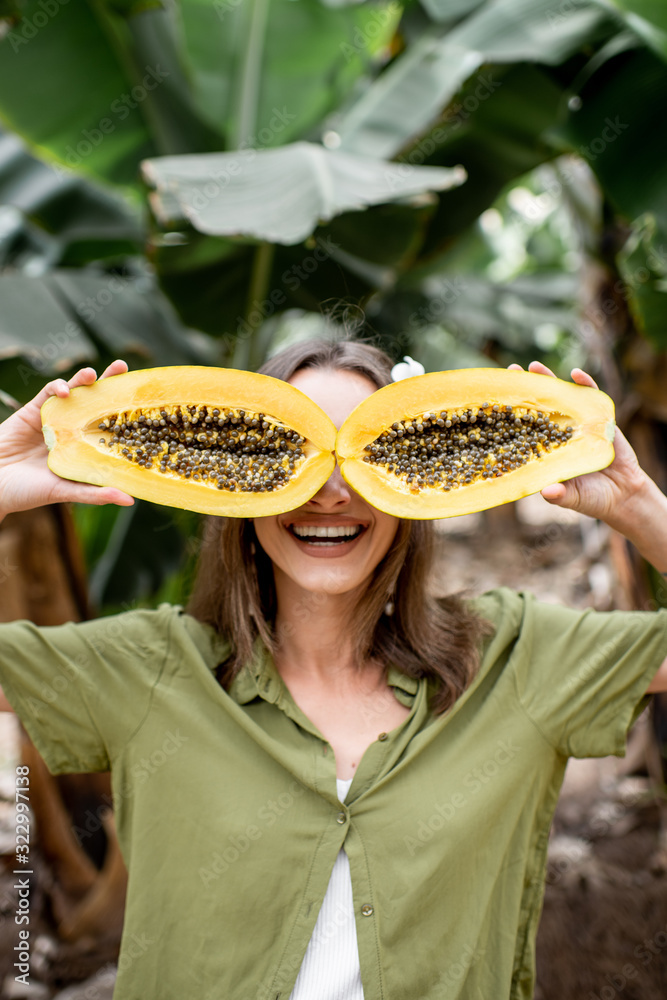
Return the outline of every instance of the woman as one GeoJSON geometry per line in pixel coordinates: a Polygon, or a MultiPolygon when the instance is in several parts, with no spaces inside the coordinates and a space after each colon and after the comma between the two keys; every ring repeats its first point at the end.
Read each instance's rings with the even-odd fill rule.
{"type": "MultiPolygon", "coordinates": [[[[116,1000],[330,1000],[531,998],[534,974],[534,940],[541,903],[548,831],[567,757],[623,754],[626,733],[647,690],[667,690],[667,614],[574,612],[501,589],[470,603],[430,597],[425,586],[432,553],[431,523],[400,521],[373,508],[345,484],[337,469],[318,493],[294,512],[252,520],[211,520],[189,615],[169,606],[49,630],[18,622],[0,628],[0,680],[52,771],[112,770],[118,830],[130,877],[116,1000]]],[[[549,500],[601,518],[625,534],[659,570],[667,570],[667,500],[641,470],[619,432],[616,459],[610,468],[543,491],[549,500]]],[[[47,471],[38,410],[49,394],[68,395],[68,384],[58,379],[0,427],[0,512],[57,501],[130,504],[132,499],[116,490],[65,482],[47,471]]],[[[309,394],[339,425],[356,404],[390,379],[390,360],[363,344],[311,342],[286,350],[262,369],[309,394]]],[[[90,385],[96,373],[85,368],[69,384],[90,385]]],[[[575,369],[574,381],[591,385],[591,378],[575,369]]],[[[102,377],[126,370],[116,361],[102,377]]]]}

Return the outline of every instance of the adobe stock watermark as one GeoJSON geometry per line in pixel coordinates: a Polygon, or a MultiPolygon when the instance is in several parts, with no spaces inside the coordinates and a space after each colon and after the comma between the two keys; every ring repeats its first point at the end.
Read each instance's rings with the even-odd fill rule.
{"type": "Polygon", "coordinates": [[[462,981],[473,966],[483,959],[487,949],[465,945],[456,961],[449,964],[446,969],[442,972],[437,984],[438,988],[445,995],[451,990],[460,991],[462,981]]]}
{"type": "MultiPolygon", "coordinates": [[[[98,653],[102,654],[108,644],[114,645],[123,635],[126,627],[121,619],[114,616],[104,621],[104,627],[99,626],[95,635],[88,638],[89,653],[82,652],[62,660],[59,672],[52,672],[49,683],[43,683],[39,690],[39,699],[33,695],[27,696],[26,705],[38,723],[44,714],[48,712],[68,690],[72,683],[79,684],[81,669],[91,669],[91,654],[98,653]]],[[[125,603],[120,606],[123,611],[133,610],[135,603],[125,603]]]]}
{"type": "Polygon", "coordinates": [[[569,674],[565,687],[568,692],[572,693],[583,685],[606,672],[617,653],[621,652],[622,641],[619,637],[607,642],[589,659],[585,659],[580,669],[569,674]]]}
{"type": "Polygon", "coordinates": [[[639,964],[631,961],[624,964],[618,973],[604,975],[607,982],[596,992],[590,991],[586,1000],[614,1000],[629,984],[640,976],[643,967],[648,967],[656,957],[662,954],[667,946],[667,924],[665,927],[660,929],[650,938],[645,938],[643,942],[635,947],[633,953],[639,964]]]}
{"type": "Polygon", "coordinates": [[[615,826],[627,817],[636,806],[647,801],[648,793],[644,786],[637,786],[624,795],[622,800],[606,803],[603,810],[598,809],[588,824],[588,837],[556,837],[550,846],[546,879],[547,885],[556,885],[571,869],[588,861],[592,856],[595,841],[611,834],[615,826]]]}
{"type": "Polygon", "coordinates": [[[248,823],[242,831],[236,834],[229,834],[224,842],[220,846],[220,850],[213,853],[206,866],[199,867],[198,874],[205,888],[220,878],[234,864],[249,851],[253,844],[261,839],[267,830],[275,825],[305,791],[305,787],[294,779],[285,790],[263,804],[257,811],[254,821],[248,823]]]}
{"type": "Polygon", "coordinates": [[[26,356],[30,363],[26,364],[22,363],[17,366],[16,370],[24,386],[32,379],[39,375],[41,375],[57,361],[80,336],[80,330],[76,323],[68,320],[63,330],[48,333],[46,337],[47,343],[38,348],[24,349],[26,356]]]}
{"type": "Polygon", "coordinates": [[[398,17],[402,11],[402,6],[393,0],[385,7],[372,13],[364,28],[356,27],[351,41],[341,43],[340,49],[347,63],[360,54],[367,54],[368,44],[376,39],[391,20],[398,17]]]}
{"type": "Polygon", "coordinates": [[[466,807],[471,800],[487,785],[495,779],[503,767],[506,767],[523,749],[510,740],[496,740],[496,750],[484,763],[469,770],[461,781],[461,785],[465,790],[452,793],[445,801],[434,803],[434,811],[428,819],[420,819],[414,828],[414,836],[407,835],[402,839],[411,858],[428,843],[451,822],[460,810],[466,807]]]}
{"type": "Polygon", "coordinates": [[[450,279],[446,279],[439,286],[438,293],[430,296],[427,302],[409,316],[408,325],[413,330],[418,330],[441,321],[446,313],[448,307],[470,288],[469,280],[462,276],[455,276],[450,279]]]}
{"type": "Polygon", "coordinates": [[[564,0],[559,5],[546,11],[544,16],[548,24],[551,28],[561,25],[566,21],[570,14],[582,11],[582,4],[581,0],[564,0]]]}
{"type": "MultiPolygon", "coordinates": [[[[552,175],[545,184],[545,190],[531,198],[522,209],[522,214],[529,220],[540,221],[546,213],[555,208],[558,200],[562,195],[565,184],[572,183],[579,184],[581,164],[576,160],[576,154],[589,161],[593,161],[630,126],[622,122],[617,115],[614,119],[606,117],[605,125],[599,136],[592,139],[588,145],[581,145],[569,155],[569,159],[564,157],[559,160],[558,172],[560,176],[552,175]]],[[[664,255],[664,247],[659,249],[664,255]]]]}
{"type": "Polygon", "coordinates": [[[529,546],[525,544],[521,546],[521,554],[529,569],[533,568],[542,562],[542,556],[557,542],[562,539],[566,532],[566,526],[558,522],[552,522],[537,536],[532,541],[529,546]]]}
{"type": "Polygon", "coordinates": [[[9,556],[5,556],[3,562],[0,562],[0,584],[6,582],[19,567],[11,562],[9,556]]]}
{"type": "MultiPolygon", "coordinates": [[[[17,373],[26,386],[30,380],[52,369],[61,358],[66,358],[69,363],[68,351],[81,338],[81,331],[74,320],[66,322],[63,329],[55,332],[49,331],[46,335],[46,343],[27,352],[29,364],[18,364],[17,373]]],[[[111,275],[95,293],[79,300],[74,305],[75,310],[84,321],[91,323],[112,303],[117,296],[137,286],[138,280],[111,275]]]]}
{"type": "Polygon", "coordinates": [[[105,283],[104,287],[100,288],[94,295],[90,295],[76,303],[76,311],[85,321],[91,322],[105,309],[110,305],[116,296],[135,286],[138,279],[123,278],[117,275],[112,275],[105,283]]]}
{"type": "MultiPolygon", "coordinates": [[[[258,327],[288,301],[287,296],[281,287],[276,287],[263,299],[254,299],[246,316],[237,315],[236,335],[223,338],[223,346],[229,349],[240,339],[251,337],[258,327]]],[[[340,247],[331,236],[318,238],[315,248],[299,262],[282,272],[280,280],[283,287],[294,293],[316,272],[322,263],[330,259],[332,255],[340,247]]]]}
{"type": "MultiPolygon", "coordinates": [[[[316,954],[322,947],[327,945],[331,946],[335,938],[347,929],[351,928],[356,938],[356,925],[354,909],[350,909],[337,902],[334,911],[327,914],[325,919],[316,923],[309,945],[309,951],[311,955],[316,954]]],[[[303,959],[299,953],[291,957],[287,967],[295,971],[300,969],[303,959]]],[[[209,1000],[215,1000],[212,996],[209,1000]]],[[[333,944],[334,950],[337,945],[333,944]]]]}
{"type": "Polygon", "coordinates": [[[296,119],[296,115],[283,106],[282,110],[276,107],[272,108],[272,116],[267,125],[259,129],[255,135],[244,138],[235,152],[222,155],[217,168],[209,170],[206,176],[182,196],[189,210],[202,211],[229,185],[233,178],[238,177],[248,165],[256,159],[258,152],[267,147],[290,123],[296,119]]]}
{"type": "MultiPolygon", "coordinates": [[[[107,963],[96,971],[92,977],[76,987],[77,1000],[109,1000],[117,977],[117,966],[113,963],[107,963]]],[[[123,968],[129,967],[130,961],[134,961],[131,951],[137,957],[147,951],[152,941],[144,936],[135,935],[131,936],[128,945],[128,956],[123,958],[123,968]]]]}
{"type": "Polygon", "coordinates": [[[443,120],[446,129],[436,128],[431,134],[436,141],[442,142],[451,132],[457,130],[479,107],[483,103],[502,86],[502,81],[493,79],[490,73],[484,73],[479,76],[475,89],[460,102],[456,102],[447,108],[443,120]],[[442,132],[441,137],[436,133],[442,132]]]}
{"type": "Polygon", "coordinates": [[[131,767],[129,774],[131,779],[122,786],[116,789],[113,796],[102,795],[102,802],[96,810],[86,810],[81,825],[74,825],[72,829],[80,843],[92,836],[103,827],[105,814],[112,809],[117,809],[121,801],[126,801],[136,794],[137,789],[147,782],[157,772],[190,740],[189,736],[184,735],[178,730],[168,730],[159,744],[152,751],[148,752],[131,767]]]}
{"type": "MultiPolygon", "coordinates": [[[[304,625],[310,622],[318,613],[329,599],[329,594],[321,590],[308,593],[291,606],[291,615],[299,624],[304,625]]],[[[285,641],[295,635],[298,630],[297,624],[293,621],[282,621],[275,630],[274,640],[277,650],[281,647],[285,641]]],[[[333,593],[339,582],[339,577],[335,572],[326,571],[326,583],[332,587],[333,593]]]]}
{"type": "Polygon", "coordinates": [[[646,600],[642,605],[641,610],[650,611],[657,611],[667,607],[667,580],[661,580],[654,588],[653,595],[646,600]]]}
{"type": "Polygon", "coordinates": [[[474,90],[461,102],[457,102],[448,107],[440,123],[392,165],[392,172],[387,172],[386,177],[390,187],[396,187],[401,180],[409,176],[411,167],[420,165],[443,144],[450,134],[461,126],[479,107],[485,101],[502,86],[502,82],[493,78],[489,72],[480,75],[474,90]]]}
{"type": "Polygon", "coordinates": [[[70,0],[38,0],[39,10],[34,11],[31,17],[22,17],[17,28],[9,32],[6,37],[14,53],[18,52],[36,36],[39,30],[47,25],[59,12],[61,8],[67,4],[70,0]]]}
{"type": "Polygon", "coordinates": [[[587,161],[593,161],[628,128],[630,127],[628,123],[622,123],[617,115],[613,120],[609,117],[605,118],[605,126],[600,135],[592,140],[588,146],[582,145],[577,148],[580,153],[587,161]]]}
{"type": "MultiPolygon", "coordinates": [[[[101,145],[106,137],[116,131],[118,124],[128,118],[132,110],[136,109],[170,74],[168,70],[162,69],[159,64],[154,67],[144,66],[144,75],[140,82],[111,102],[108,115],[101,118],[94,127],[81,129],[80,138],[75,145],[69,144],[65,149],[64,162],[71,168],[77,168],[92,151],[101,145]]],[[[56,171],[65,177],[65,172],[54,167],[56,171]]]]}
{"type": "Polygon", "coordinates": [[[157,942],[144,933],[133,932],[123,940],[120,954],[116,963],[108,962],[97,970],[90,978],[76,987],[76,994],[77,1000],[108,1000],[116,982],[118,972],[128,973],[135,962],[146,954],[157,942]]]}
{"type": "MultiPolygon", "coordinates": [[[[194,180],[189,187],[180,188],[179,197],[186,211],[201,212],[222,193],[222,191],[252,163],[263,149],[267,148],[274,138],[282,132],[297,116],[284,105],[281,110],[275,106],[272,110],[272,116],[267,125],[260,128],[255,134],[245,137],[233,153],[220,154],[215,167],[210,166],[205,175],[194,180]]],[[[159,192],[152,197],[159,198],[159,192]]]]}
{"type": "Polygon", "coordinates": [[[662,244],[658,247],[649,247],[645,258],[646,266],[642,265],[636,268],[624,279],[618,278],[610,288],[616,298],[608,297],[599,300],[593,305],[586,309],[586,318],[579,325],[579,335],[589,335],[593,334],[595,326],[602,327],[610,317],[618,313],[621,307],[621,300],[627,302],[631,296],[636,286],[646,284],[653,275],[667,274],[667,248],[662,244]]]}
{"type": "Polygon", "coordinates": [[[315,929],[309,943],[309,949],[311,956],[322,948],[330,944],[345,929],[355,924],[354,910],[347,907],[338,902],[333,912],[327,914],[326,920],[316,923],[315,929]]]}
{"type": "Polygon", "coordinates": [[[213,7],[221,21],[230,13],[238,9],[242,4],[244,0],[214,0],[213,7]]]}

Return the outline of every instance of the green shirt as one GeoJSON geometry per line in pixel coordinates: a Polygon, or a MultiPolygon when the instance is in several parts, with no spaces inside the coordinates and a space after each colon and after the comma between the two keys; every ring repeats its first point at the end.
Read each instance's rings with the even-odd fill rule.
{"type": "Polygon", "coordinates": [[[364,1000],[531,1000],[533,991],[535,935],[542,901],[548,831],[568,756],[623,754],[626,734],[646,688],[667,652],[667,613],[581,612],[535,602],[531,597],[499,589],[479,599],[476,606],[495,626],[475,681],[447,714],[436,717],[428,709],[429,685],[390,669],[389,681],[399,701],[411,707],[410,715],[390,734],[380,734],[362,757],[344,805],[337,800],[334,754],[329,744],[295,704],[262,645],[227,693],[217,684],[213,670],[226,654],[226,641],[175,607],[130,612],[108,619],[41,629],[25,622],[0,626],[0,681],[52,772],[112,770],[118,833],[129,871],[128,899],[115,1000],[289,1000],[339,850],[344,847],[350,863],[364,1000]]]}

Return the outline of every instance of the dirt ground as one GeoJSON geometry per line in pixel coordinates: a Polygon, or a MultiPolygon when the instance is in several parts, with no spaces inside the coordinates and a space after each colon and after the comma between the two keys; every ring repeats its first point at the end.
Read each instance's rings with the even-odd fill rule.
{"type": "MultiPolygon", "coordinates": [[[[649,722],[643,716],[633,735],[627,760],[570,761],[552,832],[545,903],[537,941],[538,975],[535,1000],[661,1000],[667,996],[667,877],[660,849],[661,810],[655,786],[646,773],[643,749],[649,722]]],[[[606,529],[582,517],[554,509],[538,496],[495,511],[438,523],[440,554],[437,585],[441,590],[477,593],[499,585],[532,591],[542,601],[606,610],[623,605],[610,561],[606,529]]],[[[0,715],[0,856],[6,854],[4,872],[0,870],[0,1000],[23,997],[38,1000],[109,1000],[114,985],[114,948],[88,949],[65,946],[54,937],[49,910],[49,873],[34,850],[33,963],[30,988],[17,987],[12,969],[17,928],[14,921],[16,898],[10,853],[14,839],[13,782],[17,753],[15,719],[0,715]]]]}

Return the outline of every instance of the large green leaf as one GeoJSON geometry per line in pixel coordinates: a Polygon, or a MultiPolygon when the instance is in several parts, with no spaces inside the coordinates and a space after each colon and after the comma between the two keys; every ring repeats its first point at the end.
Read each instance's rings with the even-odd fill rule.
{"type": "Polygon", "coordinates": [[[573,0],[565,14],[560,15],[552,0],[491,0],[445,35],[433,29],[394,62],[369,88],[366,93],[335,126],[343,149],[361,154],[390,158],[430,125],[467,79],[484,63],[542,62],[551,65],[560,64],[583,45],[600,40],[616,30],[617,20],[589,0],[573,0]]]}
{"type": "Polygon", "coordinates": [[[16,136],[0,132],[0,204],[10,205],[19,210],[23,217],[42,229],[48,251],[43,258],[51,265],[74,259],[88,259],[139,251],[143,240],[143,226],[138,212],[116,194],[95,186],[70,172],[46,165],[30,155],[16,136]]]}
{"type": "MultiPolygon", "coordinates": [[[[87,3],[57,5],[57,16],[47,17],[38,0],[27,0],[23,8],[23,18],[0,42],[0,116],[6,124],[45,155],[89,174],[123,184],[135,182],[138,159],[157,151],[143,118],[142,102],[132,97],[133,81],[112,48],[99,19],[87,3]],[[48,98],[45,92],[46,80],[48,84],[48,98]]],[[[163,69],[155,65],[144,70],[147,88],[159,86],[163,69]]],[[[142,86],[134,97],[148,96],[149,91],[142,86]]]]}
{"type": "MultiPolygon", "coordinates": [[[[76,524],[79,529],[90,574],[89,581],[90,599],[93,607],[112,606],[106,610],[124,610],[149,600],[162,588],[169,577],[183,569],[184,556],[196,554],[191,542],[196,542],[200,518],[190,512],[175,510],[136,500],[133,506],[121,508],[111,506],[100,510],[78,506],[75,511],[76,524]]],[[[182,588],[176,599],[185,597],[182,588]]]]}
{"type": "Polygon", "coordinates": [[[402,337],[401,349],[414,355],[431,370],[437,369],[436,351],[441,349],[446,366],[459,367],[475,364],[474,355],[495,358],[500,364],[515,361],[525,364],[544,353],[536,345],[535,330],[543,327],[565,334],[576,329],[576,302],[578,279],[576,275],[558,272],[527,275],[513,282],[496,283],[475,273],[442,272],[424,282],[420,290],[387,297],[373,319],[402,337]]]}
{"type": "Polygon", "coordinates": [[[83,321],[98,346],[106,353],[143,359],[143,363],[165,365],[186,363],[204,359],[177,318],[170,304],[159,291],[151,277],[131,277],[120,275],[95,275],[79,269],[55,270],[50,276],[51,285],[59,291],[61,298],[83,321]]]}
{"type": "Polygon", "coordinates": [[[172,5],[140,4],[125,5],[121,14],[117,4],[96,0],[68,5],[53,3],[54,14],[42,0],[27,0],[22,18],[0,42],[0,116],[38,150],[73,168],[118,184],[135,184],[140,157],[152,153],[176,153],[197,149],[219,149],[223,134],[202,120],[192,95],[181,51],[179,22],[172,5]],[[44,100],[43,81],[49,79],[50,99],[44,100]]]}
{"type": "Polygon", "coordinates": [[[667,349],[667,248],[658,234],[654,217],[647,213],[636,221],[632,233],[618,257],[618,263],[623,282],[621,292],[628,300],[631,311],[638,327],[660,352],[667,349]]]}
{"type": "Polygon", "coordinates": [[[468,173],[464,198],[453,191],[439,193],[437,210],[430,222],[421,253],[422,257],[437,254],[468,228],[495,199],[510,181],[523,175],[553,155],[548,133],[564,104],[564,89],[545,68],[524,64],[505,67],[486,67],[469,80],[441,122],[411,149],[406,150],[405,159],[409,162],[417,156],[428,154],[429,163],[445,165],[461,163],[468,173]],[[484,93],[488,99],[479,98],[484,93]]]}
{"type": "Polygon", "coordinates": [[[158,197],[153,203],[157,211],[163,211],[167,223],[175,199],[183,214],[199,231],[215,235],[243,236],[287,245],[299,243],[309,237],[319,222],[329,220],[343,212],[460,185],[466,177],[461,169],[423,168],[355,156],[310,143],[300,142],[274,150],[242,150],[232,153],[203,156],[164,157],[146,161],[143,166],[145,178],[156,187],[158,197]],[[167,206],[160,200],[164,191],[168,197],[167,206]]]}
{"type": "Polygon", "coordinates": [[[438,21],[447,22],[459,17],[469,14],[485,0],[421,0],[422,6],[433,20],[438,21]]]}
{"type": "MultiPolygon", "coordinates": [[[[370,268],[362,275],[346,248],[353,235],[366,221],[376,233],[387,233],[391,219],[367,220],[368,213],[383,212],[384,207],[338,217],[334,224],[318,229],[306,245],[276,246],[263,289],[250,293],[250,278],[256,247],[242,244],[232,245],[233,253],[219,259],[197,252],[201,243],[223,244],[222,240],[193,233],[193,259],[201,261],[190,269],[190,255],[182,254],[189,246],[160,248],[158,260],[161,284],[178,309],[183,322],[220,337],[220,364],[230,360],[236,340],[249,337],[248,317],[266,319],[295,306],[318,312],[326,301],[364,301],[377,287],[370,279],[370,268]],[[331,231],[339,219],[345,233],[331,231]]],[[[410,226],[405,218],[393,218],[405,239],[422,223],[422,211],[404,208],[415,219],[410,226]]],[[[402,249],[393,233],[393,250],[400,253],[402,249]]]]}
{"type": "Polygon", "coordinates": [[[281,146],[303,135],[339,104],[368,62],[369,54],[384,47],[392,36],[401,12],[401,5],[394,0],[337,7],[325,6],[317,0],[216,0],[185,0],[181,10],[186,55],[199,108],[211,125],[224,124],[228,148],[281,146]]]}
{"type": "MultiPolygon", "coordinates": [[[[342,214],[320,230],[320,238],[330,240],[336,250],[341,250],[367,262],[398,272],[408,269],[421,249],[428,223],[437,205],[436,199],[425,197],[422,205],[415,206],[404,204],[388,204],[368,208],[363,214],[356,212],[342,214]]],[[[332,255],[336,258],[335,249],[332,255]]]]}
{"type": "Polygon", "coordinates": [[[136,367],[149,365],[209,363],[211,358],[200,341],[193,341],[176,317],[171,306],[149,277],[135,277],[73,268],[52,270],[43,276],[35,277],[7,272],[0,276],[0,381],[4,388],[22,401],[31,397],[48,378],[58,374],[69,373],[82,364],[104,364],[116,357],[124,357],[136,367]]]}
{"type": "Polygon", "coordinates": [[[7,358],[20,356],[30,361],[34,370],[50,376],[95,357],[95,348],[75,314],[61,303],[50,282],[40,278],[32,278],[19,274],[0,274],[0,356],[7,358]]]}
{"type": "Polygon", "coordinates": [[[236,336],[247,333],[247,312],[259,310],[265,319],[293,307],[318,311],[324,301],[363,300],[375,290],[377,277],[383,275],[393,283],[397,274],[410,267],[422,244],[427,223],[436,206],[427,199],[418,208],[402,204],[371,206],[364,212],[344,213],[318,229],[306,245],[277,246],[265,291],[256,301],[248,302],[249,275],[254,247],[190,231],[184,234],[185,244],[159,247],[155,260],[162,286],[176,305],[184,323],[224,338],[220,349],[228,353],[236,336]]]}
{"type": "Polygon", "coordinates": [[[138,102],[156,148],[161,153],[180,153],[195,150],[205,151],[219,149],[223,139],[222,122],[206,123],[198,107],[183,46],[181,18],[178,8],[172,3],[143,3],[127,5],[131,7],[118,16],[115,9],[118,5],[108,0],[97,0],[96,9],[100,12],[107,8],[103,18],[107,34],[127,73],[136,86],[142,86],[147,71],[151,71],[160,84],[147,91],[146,98],[138,102]]]}
{"type": "Polygon", "coordinates": [[[606,2],[622,11],[630,12],[657,26],[663,31],[667,32],[667,4],[662,0],[606,0],[606,2]]]}
{"type": "Polygon", "coordinates": [[[562,143],[564,148],[574,149],[587,160],[616,209],[631,221],[648,212],[653,215],[663,238],[667,236],[667,188],[664,165],[667,160],[667,132],[656,126],[655,109],[667,104],[667,66],[647,49],[640,49],[617,56],[606,62],[589,79],[580,92],[580,105],[573,107],[563,127],[553,130],[553,139],[562,143]]]}
{"type": "Polygon", "coordinates": [[[329,9],[316,0],[216,0],[183,0],[183,4],[116,3],[94,0],[68,5],[53,3],[55,17],[41,0],[26,0],[21,17],[0,42],[0,117],[34,147],[68,165],[118,184],[134,184],[139,160],[147,155],[210,151],[215,149],[280,145],[308,131],[342,100],[369,62],[372,53],[383,48],[392,37],[402,9],[394,0],[329,9]],[[44,100],[43,80],[50,80],[51,100],[44,100]]]}

